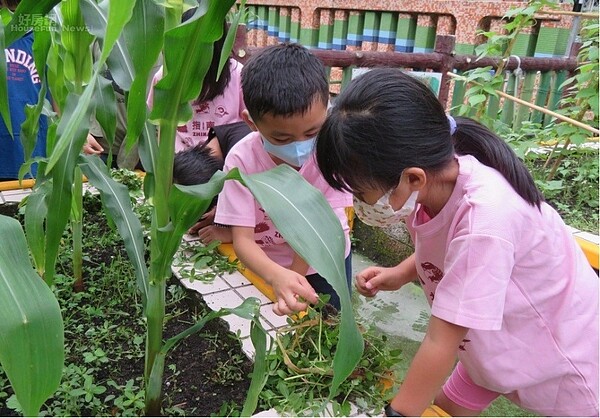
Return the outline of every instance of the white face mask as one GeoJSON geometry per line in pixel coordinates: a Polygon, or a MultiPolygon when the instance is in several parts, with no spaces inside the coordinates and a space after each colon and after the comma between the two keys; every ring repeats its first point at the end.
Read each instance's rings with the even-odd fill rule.
{"type": "Polygon", "coordinates": [[[271,143],[261,134],[264,149],[269,153],[277,157],[290,165],[296,167],[300,167],[308,160],[314,149],[314,145],[316,140],[316,136],[302,141],[296,141],[281,145],[275,145],[271,143]]]}
{"type": "Polygon", "coordinates": [[[365,224],[378,227],[383,227],[393,225],[403,221],[413,212],[416,207],[418,192],[416,191],[412,193],[402,207],[395,212],[388,201],[394,188],[386,193],[374,204],[370,205],[354,197],[354,208],[357,215],[365,224]]]}

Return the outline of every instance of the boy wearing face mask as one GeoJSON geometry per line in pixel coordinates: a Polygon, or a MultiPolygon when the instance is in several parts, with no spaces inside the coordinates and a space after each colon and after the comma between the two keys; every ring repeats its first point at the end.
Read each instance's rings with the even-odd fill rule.
{"type": "MultiPolygon", "coordinates": [[[[327,184],[317,166],[314,154],[315,138],[325,120],[329,96],[327,79],[324,65],[305,48],[296,44],[282,44],[268,47],[248,61],[242,71],[242,88],[246,108],[241,115],[253,131],[232,148],[225,160],[224,172],[236,166],[245,174],[264,172],[281,164],[287,164],[294,168],[310,183],[322,192],[339,219],[346,236],[346,275],[350,292],[351,270],[349,229],[345,208],[353,204],[350,193],[337,191],[327,184]]],[[[317,292],[331,295],[330,303],[339,309],[339,298],[331,286],[294,251],[277,230],[272,221],[247,189],[237,182],[226,182],[219,197],[215,219],[216,223],[231,227],[234,250],[244,265],[260,276],[272,286],[277,297],[273,310],[277,315],[284,315],[306,309],[306,302],[316,303],[318,299],[317,292]]]]}

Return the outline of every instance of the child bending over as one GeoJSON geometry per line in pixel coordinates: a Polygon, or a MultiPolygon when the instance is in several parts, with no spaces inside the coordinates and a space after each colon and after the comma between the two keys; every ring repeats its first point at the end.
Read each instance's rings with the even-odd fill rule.
{"type": "Polygon", "coordinates": [[[369,267],[357,275],[356,286],[360,293],[371,298],[380,291],[393,291],[418,278],[432,308],[427,332],[399,390],[386,409],[387,416],[419,416],[432,401],[453,416],[476,416],[500,395],[540,415],[598,416],[598,328],[599,280],[559,215],[544,201],[529,172],[509,146],[491,131],[471,119],[447,117],[441,104],[430,89],[412,77],[394,69],[375,69],[357,78],[342,92],[317,138],[317,161],[329,185],[354,193],[356,214],[368,224],[379,226],[405,222],[416,248],[414,254],[393,268],[369,267]]]}
{"type": "MultiPolygon", "coordinates": [[[[351,194],[344,192],[336,191],[327,184],[317,166],[313,149],[315,138],[326,118],[328,99],[328,84],[324,65],[305,48],[296,44],[284,44],[266,48],[247,62],[242,71],[242,88],[246,109],[241,114],[254,132],[248,135],[233,148],[225,160],[225,171],[235,167],[246,174],[263,172],[285,163],[295,169],[310,183],[322,192],[338,217],[346,236],[346,271],[349,284],[351,272],[349,229],[344,208],[352,204],[351,194]]],[[[273,309],[276,314],[282,315],[306,309],[307,305],[300,297],[311,303],[317,303],[316,292],[331,294],[330,303],[339,309],[340,304],[338,296],[330,285],[298,256],[277,230],[269,217],[247,189],[237,182],[227,181],[219,197],[215,221],[231,227],[234,249],[240,260],[273,287],[277,300],[273,309]]]]}

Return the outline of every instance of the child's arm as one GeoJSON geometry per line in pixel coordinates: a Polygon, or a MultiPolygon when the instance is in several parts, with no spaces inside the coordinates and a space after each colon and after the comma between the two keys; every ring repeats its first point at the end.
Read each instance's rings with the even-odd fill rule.
{"type": "Polygon", "coordinates": [[[255,241],[254,228],[248,227],[232,226],[233,246],[237,256],[244,265],[260,276],[273,287],[277,300],[273,308],[274,312],[279,315],[288,315],[306,309],[308,304],[297,300],[301,297],[311,303],[317,303],[319,297],[303,275],[279,265],[270,259],[255,241]]]}
{"type": "Polygon", "coordinates": [[[296,253],[294,253],[294,257],[291,265],[289,269],[298,273],[304,276],[306,275],[310,266],[296,253]]]}
{"type": "Polygon", "coordinates": [[[468,329],[432,316],[429,322],[427,333],[410,366],[405,379],[396,395],[391,402],[392,409],[406,416],[420,416],[430,404],[439,391],[454,366],[458,348],[467,333],[468,329]]]}
{"type": "Polygon", "coordinates": [[[395,267],[388,268],[373,266],[362,271],[356,275],[356,287],[359,293],[367,297],[373,297],[380,290],[398,290],[404,285],[416,279],[417,275],[414,253],[395,267]]]}

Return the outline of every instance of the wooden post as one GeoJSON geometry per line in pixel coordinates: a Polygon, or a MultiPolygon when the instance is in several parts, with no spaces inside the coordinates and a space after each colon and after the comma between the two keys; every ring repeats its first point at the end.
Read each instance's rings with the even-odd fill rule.
{"type": "Polygon", "coordinates": [[[246,36],[247,31],[246,24],[240,23],[237,29],[233,47],[232,50],[232,54],[235,59],[241,63],[244,64],[248,58],[246,36]]]}
{"type": "Polygon", "coordinates": [[[441,55],[441,62],[439,68],[436,70],[442,73],[441,84],[438,99],[446,109],[447,105],[450,87],[450,81],[447,73],[452,71],[454,67],[454,59],[455,35],[438,35],[436,38],[434,52],[441,55]]]}

